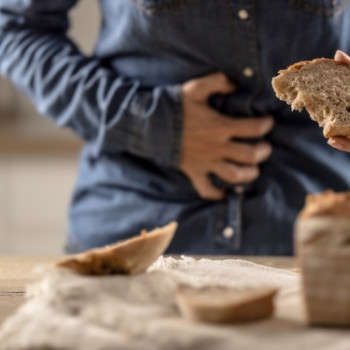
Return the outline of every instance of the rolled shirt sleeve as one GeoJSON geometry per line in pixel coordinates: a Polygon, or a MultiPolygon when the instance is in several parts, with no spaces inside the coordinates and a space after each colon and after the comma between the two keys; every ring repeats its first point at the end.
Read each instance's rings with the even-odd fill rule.
{"type": "Polygon", "coordinates": [[[144,86],[138,81],[129,79],[106,67],[97,58],[84,56],[66,34],[69,24],[67,12],[76,4],[77,0],[0,0],[0,63],[1,73],[11,79],[17,87],[33,101],[39,112],[52,118],[59,127],[71,127],[74,132],[87,142],[92,144],[96,154],[114,152],[128,152],[141,157],[148,158],[167,166],[178,166],[180,154],[182,121],[181,85],[144,86]]]}

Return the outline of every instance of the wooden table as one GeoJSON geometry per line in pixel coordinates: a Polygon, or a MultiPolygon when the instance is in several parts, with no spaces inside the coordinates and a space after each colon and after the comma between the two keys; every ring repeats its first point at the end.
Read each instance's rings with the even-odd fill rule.
{"type": "MultiPolygon", "coordinates": [[[[59,257],[45,256],[0,256],[0,324],[22,304],[24,300],[25,289],[27,285],[32,283],[38,279],[38,276],[32,271],[37,265],[51,263],[59,259],[59,257]]],[[[293,258],[281,257],[235,257],[255,262],[263,265],[285,269],[295,269],[297,268],[295,260],[293,258]]],[[[233,258],[232,256],[213,256],[212,259],[218,259],[233,258]]]]}
{"type": "Polygon", "coordinates": [[[35,267],[40,264],[50,263],[56,260],[56,257],[32,256],[0,256],[0,325],[6,317],[13,313],[24,300],[25,289],[27,285],[35,281],[38,277],[34,274],[32,272],[35,267]]]}

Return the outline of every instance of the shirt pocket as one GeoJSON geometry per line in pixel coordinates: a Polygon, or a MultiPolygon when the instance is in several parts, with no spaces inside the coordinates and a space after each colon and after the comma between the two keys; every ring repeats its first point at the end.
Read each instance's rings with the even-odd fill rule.
{"type": "Polygon", "coordinates": [[[340,15],[350,3],[350,0],[289,0],[289,4],[293,7],[300,9],[313,14],[321,16],[330,18],[334,18],[340,15]]]}
{"type": "Polygon", "coordinates": [[[148,15],[157,15],[163,13],[174,11],[190,6],[200,0],[128,0],[141,10],[148,15]]]}

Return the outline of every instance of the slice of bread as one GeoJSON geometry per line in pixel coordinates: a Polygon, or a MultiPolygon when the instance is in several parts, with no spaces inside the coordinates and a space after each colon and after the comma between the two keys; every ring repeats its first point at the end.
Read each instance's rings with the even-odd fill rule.
{"type": "Polygon", "coordinates": [[[149,232],[142,231],[140,235],[127,240],[123,241],[101,248],[92,249],[83,253],[71,256],[57,262],[56,265],[62,267],[70,269],[80,274],[89,275],[133,274],[143,272],[162,254],[163,254],[169,245],[175,233],[177,226],[177,222],[172,222],[167,225],[153,230],[149,232]]]}
{"type": "Polygon", "coordinates": [[[279,75],[272,79],[272,85],[277,97],[291,105],[292,109],[300,111],[305,107],[311,118],[324,128],[323,133],[326,138],[334,136],[350,136],[350,66],[344,63],[337,62],[331,59],[320,58],[309,61],[303,61],[295,64],[284,70],[279,71],[279,75]]]}
{"type": "Polygon", "coordinates": [[[176,302],[183,317],[192,321],[215,323],[232,323],[254,321],[264,319],[269,317],[273,314],[274,306],[273,299],[277,292],[277,288],[269,287],[245,288],[242,289],[222,286],[209,286],[198,288],[186,285],[180,285],[177,290],[176,295],[176,302]]]}

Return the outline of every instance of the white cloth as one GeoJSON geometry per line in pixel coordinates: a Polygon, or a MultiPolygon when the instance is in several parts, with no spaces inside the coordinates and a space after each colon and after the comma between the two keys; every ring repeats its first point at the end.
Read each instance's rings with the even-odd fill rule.
{"type": "Polygon", "coordinates": [[[187,257],[179,259],[160,257],[150,268],[147,273],[131,276],[86,277],[77,275],[63,269],[47,268],[43,279],[27,289],[27,301],[18,311],[5,322],[0,330],[0,350],[54,349],[67,350],[97,350],[125,349],[129,350],[216,349],[269,349],[287,349],[350,350],[350,335],[348,331],[310,328],[305,325],[300,292],[300,277],[298,273],[266,267],[242,260],[213,260],[205,259],[197,260],[187,257]],[[233,286],[237,288],[249,286],[277,286],[280,290],[276,298],[276,311],[274,317],[268,320],[245,324],[227,325],[215,325],[194,323],[181,318],[175,303],[174,291],[180,282],[195,286],[216,285],[233,286]]]}

